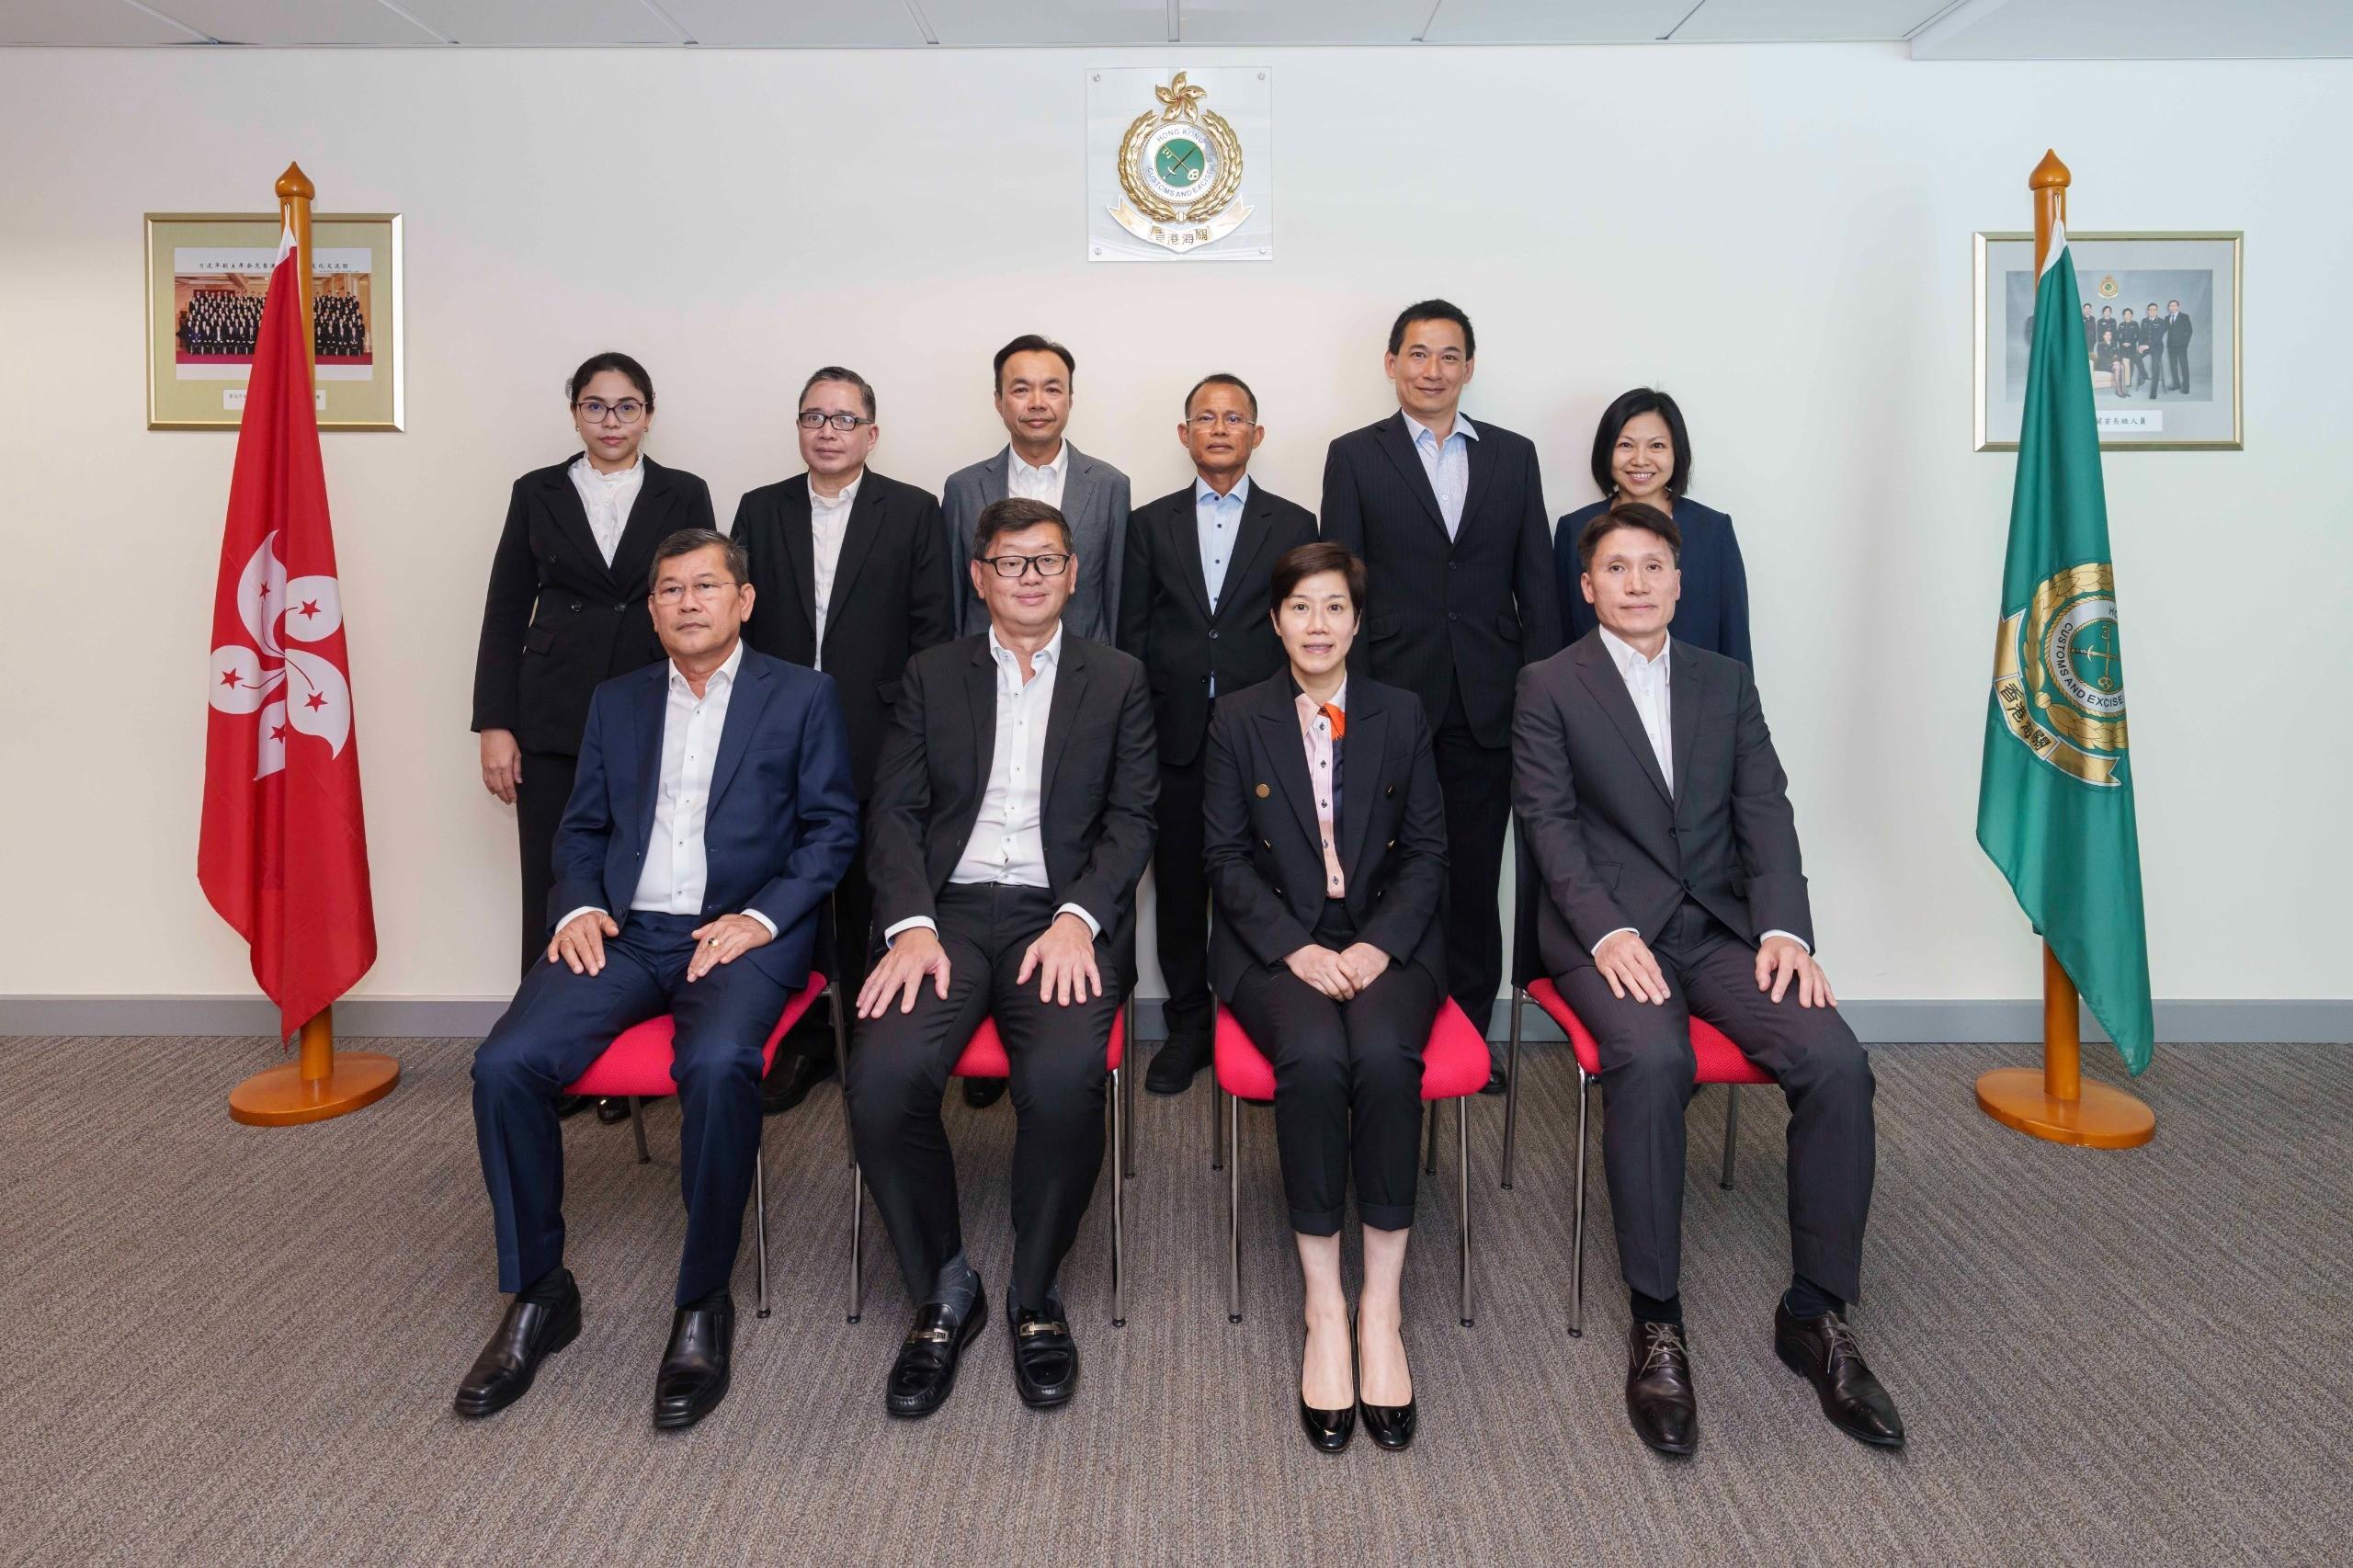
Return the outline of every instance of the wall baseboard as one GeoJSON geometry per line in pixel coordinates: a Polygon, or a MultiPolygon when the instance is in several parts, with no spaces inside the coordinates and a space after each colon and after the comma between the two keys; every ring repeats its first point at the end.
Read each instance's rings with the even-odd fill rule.
{"type": "MultiPolygon", "coordinates": [[[[84,995],[0,996],[0,1036],[269,1037],[277,1027],[276,1009],[264,1000],[244,996],[84,995]]],[[[2353,999],[2181,999],[2154,1004],[2160,1042],[2236,1043],[2353,1043],[2353,999]]],[[[1848,1001],[1841,1012],[1866,1043],[2036,1043],[2041,1039],[2040,1000],[1881,1000],[1848,1001]]],[[[337,1033],[351,1038],[480,1038],[507,1006],[505,998],[361,997],[336,1004],[337,1033]]],[[[1136,1033],[1144,1040],[1165,1038],[1160,1000],[1139,999],[1136,1033]]],[[[1557,1041],[1563,1037],[1550,1020],[1531,1006],[1523,1019],[1523,1040],[1557,1041]]],[[[1490,1040],[1508,1039],[1509,1006],[1499,1000],[1489,1024],[1490,1040]]],[[[2083,1038],[2098,1041],[2107,1038],[2086,1014],[2083,1038]]]]}

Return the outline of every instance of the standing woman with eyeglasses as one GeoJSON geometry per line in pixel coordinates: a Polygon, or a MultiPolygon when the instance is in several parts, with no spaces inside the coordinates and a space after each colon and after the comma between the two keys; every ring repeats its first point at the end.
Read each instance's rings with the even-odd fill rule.
{"type": "Polygon", "coordinates": [[[648,574],[657,544],[675,530],[715,527],[708,486],[699,476],[655,464],[642,449],[653,425],[655,395],[646,369],[629,355],[606,351],[585,361],[567,383],[567,398],[583,452],[517,479],[491,571],[476,668],[472,727],[479,734],[483,784],[493,795],[517,808],[521,865],[521,955],[525,971],[548,953],[552,842],[572,788],[591,693],[600,682],[662,659],[648,606],[648,574]]]}

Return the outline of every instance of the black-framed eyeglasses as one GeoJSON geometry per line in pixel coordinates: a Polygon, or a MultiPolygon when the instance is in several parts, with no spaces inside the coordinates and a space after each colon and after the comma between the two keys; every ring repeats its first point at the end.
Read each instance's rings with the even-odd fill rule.
{"type": "Polygon", "coordinates": [[[642,401],[632,398],[609,403],[595,398],[583,398],[574,404],[575,409],[590,424],[603,424],[609,415],[624,426],[634,425],[645,415],[647,406],[642,401]]]}
{"type": "Polygon", "coordinates": [[[1034,566],[1040,577],[1055,577],[1064,574],[1073,559],[1068,553],[1051,552],[1035,555],[1011,555],[978,558],[1003,578],[1017,579],[1023,575],[1026,568],[1034,566]]]}
{"type": "Polygon", "coordinates": [[[796,418],[797,426],[805,430],[814,431],[830,423],[835,430],[848,432],[860,426],[873,424],[875,420],[843,412],[828,415],[821,410],[801,410],[796,418]]]}

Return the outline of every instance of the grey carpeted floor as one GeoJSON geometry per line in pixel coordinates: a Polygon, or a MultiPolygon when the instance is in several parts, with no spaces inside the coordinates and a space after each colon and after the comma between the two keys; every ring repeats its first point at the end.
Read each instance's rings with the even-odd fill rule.
{"type": "MultiPolygon", "coordinates": [[[[1245,1323],[1223,1317],[1222,1178],[1210,1172],[1206,1078],[1182,1101],[1140,1096],[1141,1176],[1130,1185],[1129,1326],[1108,1326],[1108,1203],[1099,1198],[1064,1281],[1086,1361],[1077,1403],[1044,1416],[1018,1405],[996,1325],[974,1346],[951,1405],[926,1424],[886,1421],[879,1393],[908,1311],[885,1244],[872,1231],[866,1322],[843,1321],[847,1170],[834,1088],[767,1127],[775,1316],[753,1321],[746,1246],[733,1394],[694,1432],[657,1436],[647,1420],[678,1235],[674,1106],[650,1110],[654,1165],[635,1165],[626,1129],[567,1124],[572,1263],[586,1291],[586,1328],[520,1405],[483,1424],[454,1419],[449,1393],[499,1311],[468,1107],[464,1042],[396,1040],[404,1084],[369,1112],[302,1130],[233,1126],[222,1096],[271,1052],[257,1041],[51,1039],[0,1041],[1,1561],[33,1562],[1210,1563],[2344,1562],[2352,1557],[2353,1048],[2167,1047],[2140,1088],[2161,1115],[2157,1143],[2127,1155],[2064,1150],[2006,1132],[1973,1109],[1972,1079],[2021,1050],[1901,1046],[1878,1051],[1880,1176],[1859,1328],[1912,1430],[1905,1454],[1871,1452],[1836,1434],[1768,1349],[1768,1312],[1786,1266],[1779,1102],[1753,1092],[1744,1107],[1737,1191],[1715,1185],[1722,1091],[1694,1103],[1685,1286],[1702,1402],[1702,1452],[1677,1465],[1639,1449],[1621,1415],[1623,1303],[1597,1178],[1587,1337],[1565,1337],[1574,1073],[1557,1046],[1534,1056],[1522,1107],[1519,1189],[1496,1190],[1501,1103],[1472,1102],[1477,1326],[1455,1324],[1452,1125],[1409,1263],[1409,1335],[1423,1424],[1410,1453],[1313,1454],[1296,1431],[1297,1274],[1280,1222],[1269,1117],[1245,1112],[1245,1323]]],[[[973,1256],[993,1290],[1006,1278],[1008,1112],[971,1113],[950,1096],[973,1256]]]]}

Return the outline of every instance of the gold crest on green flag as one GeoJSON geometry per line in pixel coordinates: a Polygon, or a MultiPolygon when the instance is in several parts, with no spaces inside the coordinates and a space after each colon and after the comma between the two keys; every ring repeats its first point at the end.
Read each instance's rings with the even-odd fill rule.
{"type": "Polygon", "coordinates": [[[2136,1076],[2151,1061],[2154,1035],[2119,619],[2089,370],[2078,319],[2078,287],[2063,231],[2056,229],[2039,284],[1982,768],[1977,836],[2009,881],[2022,906],[2136,1076]]]}

